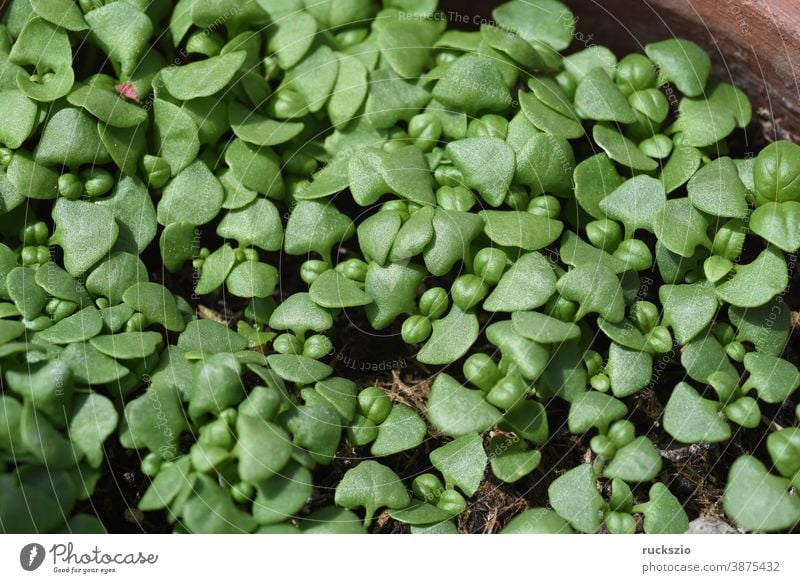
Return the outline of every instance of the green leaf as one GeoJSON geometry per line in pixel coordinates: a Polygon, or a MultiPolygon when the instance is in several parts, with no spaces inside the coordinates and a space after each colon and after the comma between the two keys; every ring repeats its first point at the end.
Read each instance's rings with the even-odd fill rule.
{"type": "Polygon", "coordinates": [[[547,134],[534,134],[517,154],[516,181],[530,187],[532,194],[552,193],[563,196],[571,194],[573,188],[572,177],[575,167],[574,153],[568,142],[563,138],[547,134]]]}
{"type": "Polygon", "coordinates": [[[306,449],[312,460],[321,464],[329,464],[333,459],[339,446],[341,431],[338,414],[334,408],[327,404],[296,407],[281,416],[281,422],[292,435],[295,443],[306,449]]]}
{"type": "Polygon", "coordinates": [[[696,172],[700,168],[702,161],[702,154],[698,149],[688,146],[678,146],[674,148],[669,159],[662,169],[660,178],[664,185],[667,194],[672,192],[687,182],[696,172]]]}
{"type": "Polygon", "coordinates": [[[276,268],[271,265],[257,261],[244,261],[235,266],[230,272],[225,280],[228,291],[234,296],[245,298],[265,298],[271,295],[279,281],[279,274],[276,268]]]}
{"type": "Polygon", "coordinates": [[[546,508],[533,508],[524,511],[513,518],[508,523],[499,534],[571,534],[572,530],[569,524],[564,520],[554,511],[546,508]]]}
{"type": "Polygon", "coordinates": [[[654,479],[660,472],[662,468],[661,456],[649,438],[640,436],[618,450],[603,472],[604,476],[611,479],[618,478],[630,483],[637,482],[645,482],[654,479]]]}
{"type": "Polygon", "coordinates": [[[611,270],[601,264],[586,264],[574,268],[561,277],[556,284],[557,291],[565,298],[578,303],[580,305],[574,320],[579,320],[589,313],[594,312],[613,323],[620,322],[624,317],[624,301],[619,279],[611,270]]]}
{"type": "Polygon", "coordinates": [[[715,145],[732,133],[736,126],[736,119],[730,110],[716,106],[712,103],[703,99],[694,99],[684,98],[679,105],[679,116],[671,129],[682,132],[682,142],[686,145],[700,148],[715,145]]]}
{"type": "Polygon", "coordinates": [[[401,404],[395,404],[388,416],[378,427],[378,435],[371,447],[370,453],[377,457],[385,457],[403,451],[412,449],[420,445],[424,440],[427,430],[425,423],[411,408],[401,404]]]}
{"type": "Polygon", "coordinates": [[[38,462],[50,469],[57,469],[68,468],[76,465],[82,456],[81,452],[75,450],[70,442],[43,416],[38,413],[31,403],[26,402],[23,407],[20,422],[20,433],[23,447],[38,462]]]}
{"type": "Polygon", "coordinates": [[[701,213],[694,208],[688,198],[668,199],[656,212],[653,221],[654,231],[660,243],[670,251],[688,259],[694,255],[697,246],[711,248],[711,242],[706,232],[708,221],[701,213]]]}
{"type": "Polygon", "coordinates": [[[689,97],[694,97],[703,94],[710,73],[711,65],[710,58],[704,50],[695,43],[688,40],[675,38],[645,45],[645,54],[658,66],[661,76],[667,81],[674,83],[680,92],[689,97]]]}
{"type": "Polygon", "coordinates": [[[65,107],[48,119],[35,152],[35,159],[37,163],[47,166],[65,166],[76,167],[87,164],[96,164],[109,161],[109,155],[102,143],[99,136],[96,122],[81,109],[65,107]]]}
{"type": "Polygon", "coordinates": [[[284,521],[290,516],[300,511],[311,496],[313,491],[313,479],[309,470],[294,462],[290,462],[279,474],[256,484],[256,495],[253,505],[253,516],[258,524],[265,525],[277,524],[284,521]]]}
{"type": "Polygon", "coordinates": [[[605,218],[605,213],[600,206],[600,202],[622,185],[624,180],[618,173],[614,164],[604,152],[585,159],[576,166],[573,175],[575,197],[580,206],[595,219],[605,218]]]}
{"type": "Polygon", "coordinates": [[[315,390],[321,396],[332,406],[336,409],[340,416],[343,423],[350,423],[355,418],[357,407],[357,388],[355,383],[347,379],[334,377],[315,383],[315,390]]]}
{"type": "Polygon", "coordinates": [[[56,225],[56,229],[51,238],[51,243],[58,245],[64,250],[64,266],[70,275],[78,276],[83,274],[108,254],[118,237],[119,228],[110,209],[94,203],[82,201],[75,201],[59,198],[53,207],[52,215],[56,225]]]}
{"type": "Polygon", "coordinates": [[[329,366],[316,360],[300,355],[292,355],[274,354],[267,357],[270,366],[280,377],[292,382],[303,384],[307,384],[321,380],[325,378],[331,374],[332,370],[329,366]]]}
{"type": "Polygon", "coordinates": [[[118,414],[112,402],[106,397],[96,393],[91,393],[77,396],[73,405],[72,413],[69,424],[69,435],[73,443],[83,454],[92,467],[98,467],[102,464],[104,457],[104,443],[117,426],[118,414]]]}
{"type": "Polygon", "coordinates": [[[522,336],[541,344],[558,344],[571,340],[576,340],[580,338],[580,328],[575,324],[562,321],[542,313],[526,311],[517,311],[512,314],[513,329],[522,336]]]}
{"type": "Polygon", "coordinates": [[[7,60],[20,68],[16,69],[16,85],[26,96],[36,101],[52,102],[68,94],[74,82],[74,73],[72,67],[72,51],[67,31],[39,17],[29,18],[18,35],[7,60]],[[21,67],[41,70],[48,69],[53,75],[40,80],[32,79],[29,73],[21,67]],[[47,46],[47,52],[41,51],[43,46],[47,46]]]}
{"type": "Polygon", "coordinates": [[[483,227],[483,221],[477,214],[453,210],[447,210],[437,206],[434,214],[432,224],[434,233],[432,239],[423,252],[425,266],[432,275],[443,275],[450,272],[455,263],[466,258],[472,241],[481,234],[483,227]]]}
{"type": "Polygon", "coordinates": [[[147,281],[147,269],[141,259],[135,255],[119,251],[111,254],[108,258],[95,268],[86,280],[86,288],[92,295],[107,298],[112,305],[122,302],[123,293],[130,287],[139,282],[147,281]]]}
{"type": "Polygon", "coordinates": [[[335,270],[327,270],[314,280],[309,290],[309,295],[314,302],[325,308],[334,308],[334,309],[367,305],[372,302],[372,298],[367,294],[353,281],[345,277],[335,270]]]}
{"type": "Polygon", "coordinates": [[[416,525],[431,525],[445,521],[449,521],[453,514],[429,503],[416,500],[412,500],[412,506],[398,510],[390,510],[389,515],[392,519],[405,524],[416,525]]]}
{"type": "Polygon", "coordinates": [[[201,534],[236,534],[249,533],[255,530],[256,524],[252,516],[237,508],[229,494],[224,490],[209,476],[202,474],[198,474],[192,488],[190,498],[184,503],[182,508],[183,522],[190,532],[201,534]]]}
{"type": "Polygon", "coordinates": [[[153,34],[153,26],[149,17],[141,10],[132,4],[125,2],[120,3],[114,2],[97,7],[86,14],[85,18],[91,29],[91,36],[111,60],[120,64],[123,74],[130,75],[134,70],[140,58],[145,51],[153,34]]]}
{"type": "Polygon", "coordinates": [[[205,355],[227,352],[233,353],[248,348],[247,340],[224,325],[210,320],[193,320],[188,323],[178,339],[177,346],[187,352],[196,352],[205,355]]]}
{"type": "Polygon", "coordinates": [[[576,110],[585,119],[601,121],[613,121],[626,124],[634,123],[637,119],[625,96],[612,79],[602,68],[594,68],[581,79],[576,89],[574,98],[576,110]]]}
{"type": "Polygon", "coordinates": [[[644,524],[643,528],[646,534],[683,534],[689,529],[689,521],[681,503],[669,490],[664,484],[658,482],[652,485],[649,492],[649,500],[643,511],[644,524]]]}
{"type": "Polygon", "coordinates": [[[272,146],[285,143],[296,137],[304,129],[304,124],[270,119],[250,110],[236,102],[231,101],[228,106],[228,121],[235,135],[243,141],[259,146],[272,146]]]}
{"type": "Polygon", "coordinates": [[[435,200],[433,192],[433,181],[431,173],[422,151],[418,146],[412,145],[393,150],[383,156],[381,172],[383,179],[391,191],[395,192],[400,196],[420,205],[433,205],[435,200]]]}
{"type": "Polygon", "coordinates": [[[722,373],[733,381],[738,377],[738,373],[730,362],[724,349],[713,335],[703,335],[685,345],[681,351],[681,363],[690,377],[698,382],[709,383],[714,373],[722,373]]]}
{"type": "Polygon", "coordinates": [[[30,99],[16,88],[0,92],[0,117],[5,121],[0,128],[0,143],[11,149],[18,149],[28,139],[34,130],[38,120],[38,108],[36,102],[30,99]]]}
{"type": "Polygon", "coordinates": [[[716,294],[719,299],[735,306],[744,307],[757,307],[765,304],[777,295],[783,292],[788,284],[788,273],[785,259],[782,252],[772,247],[768,247],[758,255],[754,261],[748,264],[736,266],[734,276],[716,287],[716,294]]]}
{"type": "Polygon", "coordinates": [[[489,58],[475,55],[465,55],[454,62],[448,67],[433,89],[433,97],[443,104],[465,111],[469,115],[475,116],[482,111],[503,111],[510,107],[512,100],[511,95],[499,70],[489,58]]]}
{"type": "Polygon", "coordinates": [[[430,457],[431,462],[443,475],[447,484],[452,484],[459,488],[468,496],[474,496],[481,483],[488,459],[483,447],[483,441],[478,434],[471,434],[462,436],[431,452],[430,457]]]}
{"type": "Polygon", "coordinates": [[[116,219],[119,230],[118,236],[114,249],[140,255],[155,237],[157,229],[156,218],[156,212],[147,189],[139,179],[125,176],[118,180],[110,197],[98,201],[97,204],[108,207],[116,219]]]}
{"type": "Polygon", "coordinates": [[[174,296],[161,284],[147,282],[140,282],[128,288],[123,295],[123,301],[135,310],[145,315],[149,321],[160,324],[167,330],[179,332],[184,331],[185,325],[183,317],[177,306],[174,296]]]}
{"type": "Polygon", "coordinates": [[[754,388],[758,394],[759,398],[768,403],[780,403],[786,400],[800,385],[800,373],[794,364],[786,360],[765,354],[750,352],[744,356],[744,365],[750,376],[742,389],[748,390],[754,388]]]}
{"type": "Polygon", "coordinates": [[[770,456],[776,468],[783,476],[791,478],[798,471],[800,471],[800,428],[788,428],[772,432],[767,438],[767,448],[770,456]]]}
{"type": "Polygon", "coordinates": [[[140,510],[147,511],[159,510],[168,506],[188,484],[188,472],[191,468],[189,456],[185,456],[173,463],[163,465],[140,500],[138,506],[140,510]]]}
{"type": "Polygon", "coordinates": [[[480,333],[478,318],[474,313],[462,311],[458,306],[454,304],[447,315],[443,318],[434,321],[432,325],[433,329],[431,336],[418,353],[416,359],[420,362],[426,364],[449,364],[461,358],[470,348],[474,343],[480,333]]]}
{"type": "Polygon", "coordinates": [[[767,203],[756,208],[751,215],[749,225],[752,231],[773,245],[788,253],[795,253],[800,247],[800,203],[794,201],[782,202],[784,203],[774,202],[767,203]]]}
{"type": "Polygon", "coordinates": [[[98,335],[102,329],[103,323],[102,319],[98,310],[92,306],[88,306],[82,310],[57,322],[52,326],[38,334],[37,338],[44,340],[53,344],[69,344],[86,341],[98,335]]]}
{"type": "Polygon", "coordinates": [[[462,386],[454,379],[445,373],[440,373],[436,378],[432,386],[428,401],[428,417],[432,425],[441,432],[453,436],[460,436],[475,432],[482,432],[498,422],[502,417],[500,412],[484,400],[483,395],[478,391],[468,389],[462,386]]]}
{"type": "Polygon", "coordinates": [[[15,192],[15,196],[22,196],[32,199],[39,199],[46,200],[55,199],[58,195],[58,173],[34,161],[31,155],[23,150],[16,150],[6,171],[5,177],[10,188],[15,192]]]}
{"type": "Polygon", "coordinates": [[[720,403],[702,398],[699,393],[687,383],[681,382],[675,386],[664,410],[663,424],[665,429],[673,438],[684,443],[713,443],[727,441],[731,435],[730,428],[720,413],[721,407],[720,403]]]}
{"type": "Polygon", "coordinates": [[[332,247],[351,237],[354,233],[354,224],[348,217],[337,210],[332,204],[314,201],[301,201],[296,205],[289,218],[287,225],[284,245],[285,251],[291,255],[306,255],[313,250],[324,257],[328,255],[332,247]]]}
{"type": "Polygon", "coordinates": [[[223,410],[239,403],[244,397],[244,387],[241,380],[241,365],[232,354],[220,353],[205,357],[194,365],[192,384],[189,393],[189,415],[194,419],[200,418],[203,414],[210,413],[217,415],[223,410]]]}
{"type": "Polygon", "coordinates": [[[154,99],[154,128],[153,135],[158,155],[166,160],[171,167],[172,175],[176,176],[194,161],[199,151],[200,145],[198,134],[198,127],[184,107],[180,107],[168,101],[161,99],[154,99]]]}
{"type": "Polygon", "coordinates": [[[101,353],[91,345],[86,343],[69,344],[61,354],[60,358],[68,362],[75,378],[78,383],[92,386],[105,384],[117,381],[129,373],[129,369],[119,363],[115,360],[101,353]]]}
{"type": "Polygon", "coordinates": [[[355,117],[363,105],[369,90],[367,79],[368,72],[365,66],[357,57],[343,54],[337,54],[339,61],[338,74],[327,109],[328,115],[335,128],[340,129],[345,127],[347,123],[355,117]]]}
{"type": "Polygon", "coordinates": [[[654,233],[653,219],[657,211],[666,200],[666,194],[662,183],[658,180],[645,175],[638,175],[623,183],[600,201],[598,206],[607,217],[622,222],[626,228],[626,235],[631,236],[640,228],[654,233]]]}
{"type": "Polygon", "coordinates": [[[562,51],[568,47],[572,40],[575,27],[575,18],[567,6],[560,2],[553,0],[513,0],[494,9],[492,15],[495,21],[505,30],[514,31],[525,40],[534,45],[538,42],[545,43],[557,51],[562,51]]]}
{"type": "Polygon", "coordinates": [[[377,330],[383,329],[390,325],[399,314],[415,311],[414,297],[425,276],[425,271],[422,267],[412,263],[406,265],[397,263],[382,267],[374,263],[370,263],[365,280],[365,291],[373,299],[373,303],[368,305],[366,309],[367,316],[372,327],[377,330]]]}
{"type": "Polygon", "coordinates": [[[401,120],[408,120],[429,102],[431,97],[430,93],[417,83],[404,79],[395,73],[393,69],[384,67],[370,72],[368,83],[369,90],[365,106],[365,118],[374,128],[387,128],[391,127],[401,120]]]}
{"type": "Polygon", "coordinates": [[[367,460],[360,463],[354,468],[347,471],[337,486],[335,496],[335,504],[350,509],[360,507],[366,508],[364,523],[365,527],[369,525],[376,511],[381,508],[398,509],[404,508],[410,504],[410,498],[399,477],[390,468],[371,460],[367,460]]]}
{"type": "Polygon", "coordinates": [[[570,405],[568,420],[569,431],[574,434],[582,434],[593,428],[597,428],[601,434],[605,434],[609,425],[613,422],[626,416],[628,412],[627,406],[621,401],[615,398],[597,391],[591,390],[575,398],[570,405]]]}
{"type": "Polygon", "coordinates": [[[723,499],[724,512],[741,527],[747,530],[771,532],[789,530],[800,521],[800,498],[789,493],[790,481],[770,474],[761,462],[754,457],[746,455],[738,458],[731,468],[723,499]]]}
{"type": "Polygon", "coordinates": [[[635,170],[652,171],[658,169],[658,162],[644,155],[635,143],[619,132],[615,127],[602,123],[596,123],[593,128],[593,137],[598,146],[603,149],[610,159],[635,170]]]}
{"type": "Polygon", "coordinates": [[[527,251],[534,251],[550,245],[561,235],[563,224],[559,221],[521,211],[479,211],[479,215],[486,222],[485,231],[486,235],[494,242],[502,246],[518,247],[527,251]]]}
{"type": "Polygon", "coordinates": [[[298,11],[285,16],[276,22],[277,30],[270,40],[269,49],[277,54],[278,63],[282,69],[289,69],[298,64],[312,46],[317,32],[317,21],[310,13],[303,11],[298,11]]]}
{"type": "Polygon", "coordinates": [[[505,415],[500,424],[500,428],[505,431],[512,432],[528,441],[537,445],[542,445],[548,440],[549,432],[547,417],[545,409],[543,405],[537,401],[533,400],[526,400],[505,413],[505,415]]]}
{"type": "Polygon", "coordinates": [[[362,522],[357,515],[349,511],[331,506],[327,506],[310,514],[300,521],[301,531],[306,534],[364,534],[365,530],[362,522]]]}
{"type": "Polygon", "coordinates": [[[48,301],[47,293],[35,282],[36,271],[31,267],[14,267],[8,274],[5,281],[7,294],[23,318],[27,320],[32,320],[39,316],[48,301]]]}
{"type": "Polygon", "coordinates": [[[444,27],[434,19],[416,18],[404,18],[403,14],[392,14],[382,13],[381,17],[375,20],[375,28],[377,32],[378,45],[381,51],[381,55],[400,76],[408,78],[419,78],[424,69],[432,62],[432,46],[444,27]]]}
{"type": "Polygon", "coordinates": [[[73,375],[68,362],[58,359],[21,367],[7,366],[4,372],[6,386],[12,391],[22,397],[44,415],[55,425],[60,428],[65,427],[67,413],[71,408],[73,396],[73,375]]]}
{"type": "Polygon", "coordinates": [[[186,101],[198,98],[214,95],[230,83],[244,62],[247,54],[243,51],[234,51],[225,54],[213,57],[182,66],[165,68],[161,73],[162,80],[167,91],[175,98],[186,101]]]}
{"type": "Polygon", "coordinates": [[[196,283],[195,288],[195,294],[202,295],[209,294],[220,288],[228,276],[236,261],[235,251],[229,244],[225,243],[203,260],[199,278],[196,283]]]}
{"type": "Polygon", "coordinates": [[[605,372],[609,377],[613,394],[620,399],[634,394],[647,386],[651,379],[653,372],[653,358],[649,353],[635,349],[628,348],[612,342],[609,348],[608,361],[605,368],[605,372]]]}
{"type": "Polygon", "coordinates": [[[200,243],[197,236],[197,229],[194,225],[184,222],[178,222],[166,226],[159,239],[159,248],[165,268],[171,272],[178,271],[186,262],[199,256],[200,243]]]}
{"type": "Polygon", "coordinates": [[[79,32],[87,29],[88,27],[81,11],[74,1],[70,0],[30,0],[30,4],[34,12],[39,16],[55,25],[70,31],[79,32]]]}
{"type": "Polygon", "coordinates": [[[587,533],[596,533],[600,527],[600,512],[605,507],[606,503],[597,491],[596,476],[591,466],[586,463],[570,470],[555,480],[548,488],[548,495],[552,508],[575,529],[587,533]]]}
{"type": "Polygon", "coordinates": [[[490,465],[494,476],[506,483],[515,483],[536,469],[541,461],[541,452],[537,450],[527,450],[517,441],[512,441],[512,438],[505,438],[496,435],[490,442],[490,465]]]}
{"type": "Polygon", "coordinates": [[[194,225],[203,225],[214,219],[221,209],[224,196],[222,185],[202,160],[196,160],[180,172],[165,188],[162,197],[157,206],[157,216],[159,224],[166,225],[177,222],[185,222],[194,225]]]}
{"type": "Polygon", "coordinates": [[[413,213],[410,217],[402,226],[395,237],[389,258],[393,262],[400,262],[421,253],[434,236],[433,224],[434,206],[424,206],[413,213]]]}
{"type": "Polygon", "coordinates": [[[737,338],[741,341],[748,341],[753,343],[757,351],[766,354],[777,356],[783,352],[789,337],[790,329],[790,310],[782,300],[778,297],[757,308],[739,308],[731,305],[728,309],[728,316],[730,321],[738,330],[737,338]]]}
{"type": "Polygon", "coordinates": [[[287,72],[281,87],[291,88],[302,96],[308,106],[309,111],[314,112],[320,111],[326,104],[336,83],[339,63],[337,56],[327,45],[319,44],[296,66],[287,72]]]}
{"type": "Polygon", "coordinates": [[[333,323],[330,313],[317,305],[308,293],[296,293],[284,300],[274,311],[269,320],[269,327],[278,330],[291,330],[298,335],[303,335],[306,331],[323,332],[331,328],[333,323]]]}
{"type": "Polygon", "coordinates": [[[148,117],[145,109],[122,98],[120,94],[99,85],[92,85],[88,84],[79,86],[72,91],[67,97],[68,102],[74,106],[83,108],[95,117],[109,126],[116,128],[133,128],[147,121],[148,117]]]}
{"type": "Polygon", "coordinates": [[[152,355],[161,347],[162,341],[161,333],[153,332],[128,332],[119,334],[96,336],[90,340],[90,344],[101,353],[116,359],[140,359],[152,355]]]}
{"type": "Polygon", "coordinates": [[[556,276],[551,266],[542,254],[534,252],[521,255],[509,270],[505,272],[495,288],[483,303],[483,308],[490,312],[514,312],[522,310],[532,310],[545,304],[555,291],[556,285],[556,276]]]}
{"type": "Polygon", "coordinates": [[[758,203],[772,201],[778,202],[795,201],[800,201],[800,184],[797,180],[797,173],[800,168],[800,147],[789,141],[781,140],[768,145],[762,150],[756,158],[753,170],[756,198],[758,203]]]}
{"type": "Polygon", "coordinates": [[[464,185],[479,192],[487,203],[494,208],[501,205],[507,194],[515,173],[515,157],[514,152],[502,139],[494,137],[474,137],[450,142],[446,148],[446,152],[454,164],[461,172],[464,178],[464,185]]]}
{"type": "Polygon", "coordinates": [[[700,284],[684,285],[669,285],[665,284],[659,288],[659,298],[663,308],[662,324],[671,328],[677,343],[686,344],[699,335],[713,319],[717,312],[718,304],[714,291],[709,286],[700,284]]]}
{"type": "Polygon", "coordinates": [[[236,425],[237,437],[236,454],[239,460],[238,470],[242,480],[253,483],[268,479],[280,474],[290,459],[293,451],[293,447],[288,434],[281,427],[260,418],[244,414],[237,416],[236,425]]]}
{"type": "Polygon", "coordinates": [[[722,217],[745,218],[749,212],[746,199],[747,190],[740,179],[736,166],[730,158],[724,157],[711,162],[699,170],[689,181],[687,188],[689,199],[696,208],[712,215],[722,217]]]}
{"type": "MultiPolygon", "coordinates": [[[[573,111],[568,109],[568,113],[563,113],[544,101],[540,93],[531,93],[520,91],[518,97],[522,111],[532,124],[541,131],[558,138],[569,139],[581,138],[584,134],[584,130],[573,111]]],[[[557,92],[558,96],[568,103],[568,98],[557,92]]]]}

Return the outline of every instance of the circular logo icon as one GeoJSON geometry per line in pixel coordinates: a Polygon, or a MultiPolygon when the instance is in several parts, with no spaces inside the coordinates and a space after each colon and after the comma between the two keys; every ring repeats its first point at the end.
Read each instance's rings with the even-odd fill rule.
{"type": "Polygon", "coordinates": [[[45,558],[46,553],[44,548],[41,544],[35,543],[31,543],[24,546],[20,552],[20,563],[23,569],[27,571],[33,571],[41,566],[45,558]]]}

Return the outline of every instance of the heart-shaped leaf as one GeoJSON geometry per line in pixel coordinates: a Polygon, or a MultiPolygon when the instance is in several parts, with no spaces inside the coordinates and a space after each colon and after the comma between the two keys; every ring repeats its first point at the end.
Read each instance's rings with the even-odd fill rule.
{"type": "Polygon", "coordinates": [[[750,376],[743,387],[744,391],[753,388],[757,391],[759,398],[768,403],[780,403],[787,399],[800,385],[800,374],[795,365],[786,360],[765,354],[750,352],[744,356],[744,365],[750,376]]]}
{"type": "Polygon", "coordinates": [[[463,387],[452,377],[444,373],[440,373],[432,385],[428,401],[428,417],[432,425],[443,433],[453,436],[460,436],[475,432],[480,433],[498,422],[501,418],[501,413],[486,401],[480,392],[463,387]]]}
{"type": "Polygon", "coordinates": [[[746,455],[737,459],[731,468],[723,499],[724,512],[739,525],[747,530],[772,532],[790,529],[800,521],[800,499],[795,495],[789,494],[790,480],[771,475],[760,461],[754,457],[746,455]]]}
{"type": "Polygon", "coordinates": [[[597,481],[595,473],[591,466],[586,463],[570,470],[556,479],[548,488],[548,496],[553,509],[575,529],[587,533],[596,533],[600,527],[600,513],[606,504],[597,490],[597,481]]]}
{"type": "Polygon", "coordinates": [[[661,456],[650,439],[644,436],[640,436],[618,450],[603,471],[604,476],[611,479],[618,478],[630,483],[637,482],[645,482],[654,479],[662,469],[662,463],[661,456]]]}
{"type": "Polygon", "coordinates": [[[769,247],[758,255],[752,263],[736,266],[734,276],[716,287],[716,295],[722,300],[735,306],[748,308],[761,306],[783,291],[788,284],[788,273],[785,259],[781,251],[773,247],[769,247]]]}
{"type": "Polygon", "coordinates": [[[389,468],[372,460],[366,460],[346,472],[336,489],[335,500],[336,504],[348,508],[364,507],[365,511],[364,525],[368,527],[377,509],[385,507],[391,509],[400,509],[410,505],[410,499],[408,494],[399,477],[389,468]]]}
{"type": "Polygon", "coordinates": [[[666,431],[674,438],[684,443],[709,443],[722,442],[728,440],[731,434],[730,427],[720,415],[721,403],[702,398],[698,392],[687,383],[681,382],[675,386],[664,410],[663,424],[666,431]]]}
{"type": "Polygon", "coordinates": [[[771,202],[760,206],[752,213],[749,224],[752,231],[763,238],[768,242],[788,253],[795,253],[800,246],[800,203],[793,201],[785,202],[771,202]]]}
{"type": "Polygon", "coordinates": [[[738,171],[733,161],[727,157],[723,157],[711,162],[699,170],[689,181],[687,186],[688,198],[697,209],[715,216],[724,217],[743,218],[747,216],[748,210],[746,199],[747,189],[739,177],[738,171]]]}
{"type": "Polygon", "coordinates": [[[431,452],[430,457],[431,462],[443,475],[447,484],[452,484],[459,488],[468,496],[473,496],[480,486],[488,459],[483,448],[483,441],[478,434],[469,434],[458,438],[431,452]]]}
{"type": "Polygon", "coordinates": [[[388,416],[378,427],[378,434],[370,450],[372,455],[378,457],[387,456],[416,447],[423,442],[427,429],[423,420],[411,408],[401,404],[395,404],[388,416]]]}

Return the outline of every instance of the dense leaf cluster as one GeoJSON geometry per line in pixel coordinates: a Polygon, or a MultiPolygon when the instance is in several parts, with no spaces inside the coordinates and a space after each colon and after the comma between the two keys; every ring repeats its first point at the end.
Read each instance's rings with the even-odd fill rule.
{"type": "Polygon", "coordinates": [[[709,80],[711,61],[698,45],[678,38],[654,43],[620,60],[602,45],[569,52],[575,26],[571,11],[555,0],[512,0],[493,11],[494,22],[471,32],[448,30],[434,0],[234,0],[12,0],[0,29],[0,529],[7,532],[103,530],[97,518],[74,511],[118,461],[105,453],[111,440],[142,456],[141,471],[153,480],[137,505],[144,512],[163,511],[177,532],[364,532],[378,511],[418,532],[449,533],[485,480],[514,484],[539,469],[550,506],[527,509],[507,523],[503,532],[684,533],[689,519],[665,477],[660,445],[630,419],[638,393],[655,388],[664,393],[663,430],[680,443],[718,443],[748,429],[767,434],[763,449],[733,462],[724,496],[724,512],[744,530],[781,531],[800,523],[800,428],[768,428],[764,407],[794,403],[800,372],[782,354],[790,333],[790,312],[783,300],[800,242],[800,147],[783,140],[751,157],[730,157],[728,141],[752,119],[748,98],[734,86],[709,80]],[[363,319],[374,331],[395,330],[432,375],[429,393],[407,400],[334,371],[332,358],[349,319],[363,319]],[[566,428],[589,443],[586,462],[571,469],[543,467],[542,449],[553,446],[552,411],[567,407],[566,428]],[[307,506],[325,473],[342,476],[326,505],[307,506]],[[393,461],[402,452],[430,471],[407,477],[393,461]],[[200,307],[221,299],[230,319],[212,318],[200,307]],[[681,371],[677,380],[661,377],[666,366],[681,371]],[[190,296],[175,282],[191,280],[190,296]]]}

